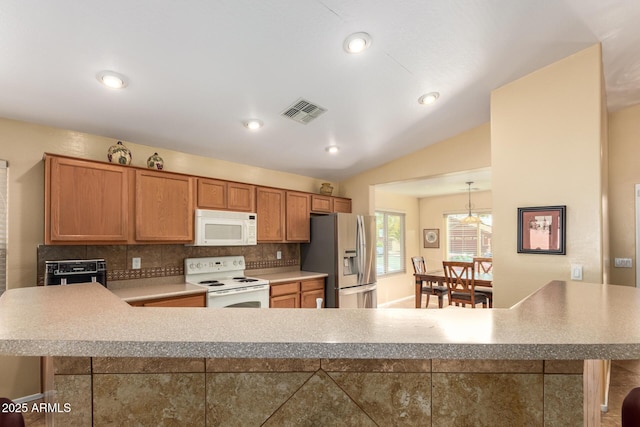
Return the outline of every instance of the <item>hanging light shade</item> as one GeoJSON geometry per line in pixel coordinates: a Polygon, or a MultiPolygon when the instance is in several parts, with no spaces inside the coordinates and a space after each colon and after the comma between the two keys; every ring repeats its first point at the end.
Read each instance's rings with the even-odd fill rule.
{"type": "Polygon", "coordinates": [[[471,184],[473,184],[473,182],[465,182],[468,186],[468,215],[460,221],[462,222],[460,223],[469,224],[476,224],[481,223],[479,216],[473,216],[471,212],[471,184]]]}

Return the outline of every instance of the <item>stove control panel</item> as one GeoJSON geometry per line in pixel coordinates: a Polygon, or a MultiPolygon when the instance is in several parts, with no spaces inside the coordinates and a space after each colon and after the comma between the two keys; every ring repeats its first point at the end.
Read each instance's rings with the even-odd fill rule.
{"type": "Polygon", "coordinates": [[[191,258],[186,258],[184,262],[184,268],[185,274],[200,274],[230,271],[245,270],[245,263],[244,256],[227,256],[223,257],[191,258]]]}

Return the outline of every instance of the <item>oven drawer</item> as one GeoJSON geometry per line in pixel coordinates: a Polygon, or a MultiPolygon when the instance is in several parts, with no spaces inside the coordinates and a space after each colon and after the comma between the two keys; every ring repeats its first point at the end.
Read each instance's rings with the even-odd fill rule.
{"type": "Polygon", "coordinates": [[[300,281],[284,283],[275,284],[271,284],[271,297],[285,295],[300,292],[300,281]]]}

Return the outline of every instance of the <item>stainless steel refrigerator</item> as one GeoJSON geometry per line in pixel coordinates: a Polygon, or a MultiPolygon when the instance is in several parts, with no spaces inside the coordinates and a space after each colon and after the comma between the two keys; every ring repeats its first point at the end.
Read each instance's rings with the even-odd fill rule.
{"type": "Polygon", "coordinates": [[[311,234],[310,243],[301,244],[301,270],[327,273],[325,293],[325,307],[354,308],[377,308],[377,293],[375,255],[375,217],[343,213],[337,213],[311,217],[311,234]]]}

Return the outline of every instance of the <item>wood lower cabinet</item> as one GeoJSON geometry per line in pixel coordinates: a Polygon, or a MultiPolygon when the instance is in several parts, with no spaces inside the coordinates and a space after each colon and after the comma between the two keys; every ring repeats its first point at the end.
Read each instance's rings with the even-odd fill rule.
{"type": "Polygon", "coordinates": [[[193,179],[188,176],[163,172],[136,170],[135,177],[135,241],[193,242],[194,205],[193,200],[193,179]]]}
{"type": "Polygon", "coordinates": [[[202,294],[167,297],[163,298],[153,298],[142,300],[129,302],[129,304],[133,306],[154,307],[206,307],[207,293],[200,293],[202,294]]]}
{"type": "Polygon", "coordinates": [[[45,164],[45,244],[70,243],[126,243],[129,232],[129,170],[121,166],[60,157],[46,156],[45,164]]]}
{"type": "Polygon", "coordinates": [[[300,304],[301,308],[317,308],[316,298],[322,298],[322,303],[321,307],[325,308],[324,307],[325,289],[325,278],[317,278],[315,279],[310,279],[301,281],[301,300],[300,304]]]}
{"type": "Polygon", "coordinates": [[[255,212],[255,187],[254,185],[202,178],[197,179],[197,207],[205,209],[214,209],[235,211],[248,212],[255,212]]]}
{"type": "Polygon", "coordinates": [[[325,278],[311,279],[271,284],[270,289],[270,308],[317,308],[316,298],[323,298],[323,302],[322,307],[324,307],[324,298],[325,278]]]}

